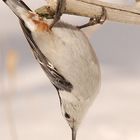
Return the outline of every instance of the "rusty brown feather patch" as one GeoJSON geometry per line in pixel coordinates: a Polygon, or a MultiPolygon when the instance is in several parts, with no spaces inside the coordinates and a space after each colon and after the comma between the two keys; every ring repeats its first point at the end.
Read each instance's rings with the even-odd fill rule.
{"type": "Polygon", "coordinates": [[[36,31],[41,32],[50,31],[49,26],[47,23],[43,21],[43,18],[34,13],[30,12],[28,16],[29,20],[30,18],[34,24],[38,26],[37,27],[36,31]]]}

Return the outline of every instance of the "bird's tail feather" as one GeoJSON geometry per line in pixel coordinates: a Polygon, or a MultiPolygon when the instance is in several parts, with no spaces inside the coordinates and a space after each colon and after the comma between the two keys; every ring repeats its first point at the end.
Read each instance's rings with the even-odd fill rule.
{"type": "Polygon", "coordinates": [[[23,12],[28,12],[32,10],[21,0],[3,0],[7,5],[15,14],[18,18],[21,18],[21,16],[23,12]]]}

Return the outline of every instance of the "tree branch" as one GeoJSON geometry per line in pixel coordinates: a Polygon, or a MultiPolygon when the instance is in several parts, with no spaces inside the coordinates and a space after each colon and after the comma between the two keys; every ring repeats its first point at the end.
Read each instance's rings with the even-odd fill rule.
{"type": "MultiPolygon", "coordinates": [[[[106,9],[107,13],[107,19],[110,21],[112,21],[124,23],[136,24],[140,24],[140,8],[139,8],[136,6],[130,6],[114,4],[109,3],[105,2],[103,2],[96,0],[66,0],[65,10],[64,13],[67,14],[82,16],[89,17],[94,17],[96,15],[101,15],[102,9],[103,6],[106,9]]],[[[48,0],[48,4],[53,11],[55,11],[57,3],[57,0],[48,0]]],[[[45,7],[42,7],[40,13],[45,14],[45,7]]]]}

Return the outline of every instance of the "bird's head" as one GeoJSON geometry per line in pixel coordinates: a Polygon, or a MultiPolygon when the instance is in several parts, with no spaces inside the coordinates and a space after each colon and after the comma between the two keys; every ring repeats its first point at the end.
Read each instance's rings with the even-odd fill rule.
{"type": "MultiPolygon", "coordinates": [[[[85,106],[83,105],[85,104],[79,101],[74,100],[70,101],[66,101],[63,97],[62,99],[62,100],[61,104],[62,103],[61,107],[62,113],[64,117],[68,123],[71,128],[72,129],[76,129],[74,130],[78,129],[79,126],[85,114],[86,110],[85,106]]],[[[70,99],[69,97],[68,99],[70,99]]]]}

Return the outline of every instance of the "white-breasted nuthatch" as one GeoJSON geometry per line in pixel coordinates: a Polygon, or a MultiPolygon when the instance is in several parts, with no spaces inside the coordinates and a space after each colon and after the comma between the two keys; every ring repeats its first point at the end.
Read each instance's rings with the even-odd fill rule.
{"type": "Polygon", "coordinates": [[[59,96],[62,113],[72,130],[72,140],[76,140],[76,135],[77,129],[81,121],[87,110],[95,98],[99,90],[101,77],[99,64],[95,53],[92,47],[87,38],[82,31],[78,28],[69,24],[60,21],[55,23],[54,27],[50,29],[49,26],[52,25],[53,19],[47,19],[40,16],[31,10],[23,1],[19,0],[2,0],[6,3],[19,19],[22,28],[26,38],[30,45],[35,57],[38,61],[42,68],[45,72],[50,80],[57,90],[59,96]]]}

